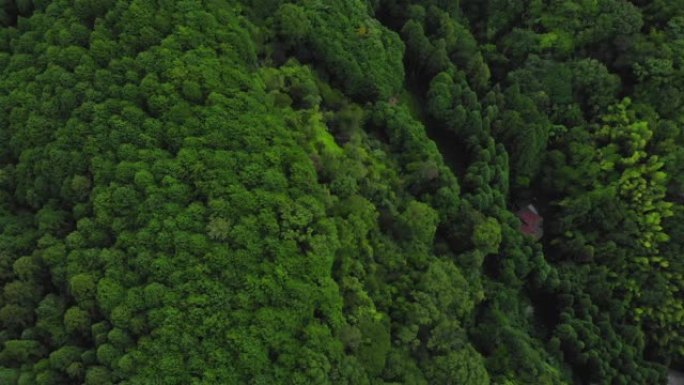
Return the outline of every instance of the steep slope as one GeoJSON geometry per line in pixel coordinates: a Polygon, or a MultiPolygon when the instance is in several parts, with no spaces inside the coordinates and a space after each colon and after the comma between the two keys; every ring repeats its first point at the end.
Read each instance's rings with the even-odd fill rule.
{"type": "Polygon", "coordinates": [[[659,3],[637,6],[623,0],[538,2],[378,0],[374,1],[164,0],[6,0],[0,9],[0,384],[665,384],[666,368],[684,365],[683,254],[684,138],[680,105],[683,8],[659,3]],[[545,236],[538,242],[519,231],[518,206],[534,200],[544,216],[545,236]]]}

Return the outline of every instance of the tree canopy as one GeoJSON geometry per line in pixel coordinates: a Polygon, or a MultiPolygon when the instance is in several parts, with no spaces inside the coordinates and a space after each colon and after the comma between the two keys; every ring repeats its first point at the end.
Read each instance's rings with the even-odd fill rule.
{"type": "Polygon", "coordinates": [[[667,384],[667,368],[684,369],[684,7],[681,1],[571,0],[381,0],[363,1],[211,0],[0,0],[0,385],[296,384],[375,385],[667,384]],[[521,231],[520,208],[533,207],[544,226],[543,237],[537,240],[521,231]]]}

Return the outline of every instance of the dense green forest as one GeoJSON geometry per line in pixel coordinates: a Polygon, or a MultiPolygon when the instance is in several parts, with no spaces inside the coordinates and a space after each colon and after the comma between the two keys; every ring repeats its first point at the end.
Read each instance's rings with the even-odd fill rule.
{"type": "Polygon", "coordinates": [[[668,369],[684,370],[684,0],[0,0],[0,385],[193,385],[206,384],[475,385],[666,384],[668,369]],[[529,236],[519,212],[531,203],[543,219],[543,235],[529,236]]]}

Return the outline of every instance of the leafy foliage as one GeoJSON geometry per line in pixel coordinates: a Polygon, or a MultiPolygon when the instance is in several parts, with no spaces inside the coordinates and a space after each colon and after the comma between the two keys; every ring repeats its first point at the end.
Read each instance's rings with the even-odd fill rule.
{"type": "Polygon", "coordinates": [[[684,8],[676,1],[430,1],[140,0],[0,0],[0,384],[553,384],[666,384],[666,368],[684,366],[684,150],[683,111],[684,8]],[[523,234],[515,212],[532,201],[544,219],[544,237],[538,241],[523,234]]]}

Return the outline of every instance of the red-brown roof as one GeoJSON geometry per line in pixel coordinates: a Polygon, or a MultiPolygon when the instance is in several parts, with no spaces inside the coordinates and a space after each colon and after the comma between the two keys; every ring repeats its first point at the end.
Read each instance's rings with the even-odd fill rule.
{"type": "Polygon", "coordinates": [[[518,217],[520,218],[523,223],[532,226],[536,226],[542,222],[543,218],[537,214],[533,213],[531,210],[527,209],[523,209],[518,212],[518,217]]]}
{"type": "Polygon", "coordinates": [[[542,222],[543,224],[543,218],[528,207],[522,209],[517,212],[517,216],[520,218],[521,222],[520,231],[526,234],[534,237],[538,239],[543,235],[542,222]]]}

